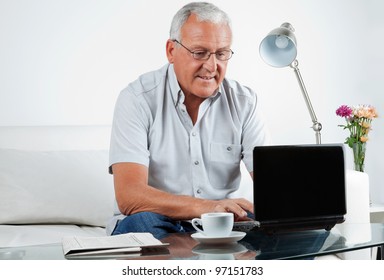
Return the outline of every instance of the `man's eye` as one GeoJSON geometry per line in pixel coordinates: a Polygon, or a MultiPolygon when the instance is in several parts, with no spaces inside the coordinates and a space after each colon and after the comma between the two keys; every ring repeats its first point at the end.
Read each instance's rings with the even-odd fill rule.
{"type": "Polygon", "coordinates": [[[227,52],[225,51],[221,51],[223,52],[217,52],[216,55],[218,58],[226,58],[227,56],[227,52]]]}
{"type": "Polygon", "coordinates": [[[195,51],[194,54],[196,57],[205,57],[207,53],[206,51],[195,51]]]}

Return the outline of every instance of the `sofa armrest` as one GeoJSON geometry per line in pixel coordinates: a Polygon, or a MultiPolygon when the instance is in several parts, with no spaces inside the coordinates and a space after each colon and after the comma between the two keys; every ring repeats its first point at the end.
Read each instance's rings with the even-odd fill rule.
{"type": "MultiPolygon", "coordinates": [[[[336,225],[336,227],[346,238],[346,243],[350,242],[352,243],[369,241],[371,237],[370,226],[370,214],[369,177],[367,173],[360,172],[352,170],[347,170],[346,175],[346,190],[347,212],[343,226],[336,225]],[[349,230],[348,224],[361,224],[359,231],[353,230],[349,230]]],[[[371,259],[371,249],[364,249],[362,250],[354,251],[338,254],[341,259],[349,259],[351,260],[356,259],[360,260],[367,259],[371,259]]]]}

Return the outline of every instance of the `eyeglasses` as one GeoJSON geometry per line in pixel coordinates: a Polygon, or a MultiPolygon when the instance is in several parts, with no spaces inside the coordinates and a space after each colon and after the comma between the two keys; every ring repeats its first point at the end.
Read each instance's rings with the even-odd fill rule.
{"type": "Polygon", "coordinates": [[[177,40],[173,40],[173,42],[175,42],[182,46],[184,48],[189,52],[191,53],[194,59],[199,60],[208,60],[212,54],[215,54],[216,59],[220,60],[221,61],[226,61],[230,59],[234,53],[233,51],[229,49],[217,51],[218,52],[210,52],[206,50],[202,50],[192,51],[182,44],[177,40]]]}

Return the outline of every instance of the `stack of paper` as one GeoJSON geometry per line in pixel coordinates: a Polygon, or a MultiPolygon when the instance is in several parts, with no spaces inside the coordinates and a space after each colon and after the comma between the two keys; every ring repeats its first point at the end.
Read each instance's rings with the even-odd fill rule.
{"type": "Polygon", "coordinates": [[[105,255],[118,254],[141,255],[142,248],[160,248],[169,245],[168,243],[163,243],[159,240],[153,237],[152,233],[128,233],[114,236],[96,237],[64,237],[62,241],[63,252],[66,257],[75,256],[90,256],[105,255]]]}

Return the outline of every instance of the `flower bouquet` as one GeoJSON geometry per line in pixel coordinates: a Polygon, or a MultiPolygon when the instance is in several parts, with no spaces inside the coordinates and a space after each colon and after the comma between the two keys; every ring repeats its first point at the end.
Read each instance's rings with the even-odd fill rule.
{"type": "Polygon", "coordinates": [[[353,106],[341,105],[336,111],[336,115],[345,118],[347,125],[339,125],[339,126],[349,130],[350,135],[346,139],[345,144],[348,144],[349,147],[353,149],[354,161],[355,170],[359,171],[364,172],[364,163],[365,157],[366,143],[368,140],[368,134],[371,129],[371,123],[373,119],[378,117],[376,110],[373,106],[367,105],[363,105],[353,106]]]}

